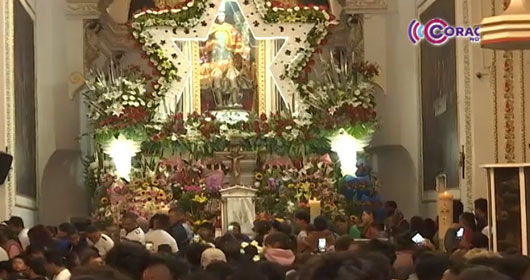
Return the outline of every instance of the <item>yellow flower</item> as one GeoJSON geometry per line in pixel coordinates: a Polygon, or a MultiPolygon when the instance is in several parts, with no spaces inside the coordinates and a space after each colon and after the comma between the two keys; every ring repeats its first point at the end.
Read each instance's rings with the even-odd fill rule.
{"type": "Polygon", "coordinates": [[[102,199],[101,197],[100,203],[103,204],[107,204],[109,200],[108,199],[107,197],[103,197],[102,199]]]}
{"type": "Polygon", "coordinates": [[[149,187],[149,183],[145,182],[141,185],[145,188],[149,187]]]}
{"type": "Polygon", "coordinates": [[[192,200],[192,201],[197,202],[203,204],[201,203],[206,203],[208,200],[209,199],[205,196],[201,194],[202,195],[195,195],[195,196],[192,200]]]}
{"type": "Polygon", "coordinates": [[[132,184],[133,186],[138,187],[141,185],[141,181],[137,179],[133,181],[132,184]]]}
{"type": "Polygon", "coordinates": [[[151,184],[154,186],[158,186],[160,184],[158,180],[153,180],[151,184]]]}
{"type": "Polygon", "coordinates": [[[167,195],[167,198],[170,200],[174,199],[173,198],[173,193],[172,195],[171,193],[167,195]]]}
{"type": "Polygon", "coordinates": [[[141,190],[143,191],[140,191],[140,196],[145,196],[146,195],[146,191],[145,190],[141,190]]]}
{"type": "Polygon", "coordinates": [[[291,189],[295,187],[295,185],[291,183],[292,184],[288,184],[288,188],[292,188],[291,189]]]}
{"type": "Polygon", "coordinates": [[[258,173],[255,174],[255,178],[256,180],[261,181],[263,178],[263,174],[258,172],[258,173]]]}
{"type": "Polygon", "coordinates": [[[313,188],[315,187],[315,183],[310,183],[310,187],[313,188]]]}

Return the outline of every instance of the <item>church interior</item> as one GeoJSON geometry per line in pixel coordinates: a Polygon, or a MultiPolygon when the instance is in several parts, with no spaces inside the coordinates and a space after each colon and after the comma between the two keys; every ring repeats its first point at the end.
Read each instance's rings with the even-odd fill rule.
{"type": "MultiPolygon", "coordinates": [[[[251,232],[254,219],[289,218],[298,208],[308,209],[312,216],[358,216],[364,207],[377,207],[388,200],[395,201],[406,217],[418,215],[438,220],[440,231],[451,211],[447,201],[459,200],[471,212],[475,199],[487,198],[490,209],[490,225],[517,224],[523,250],[526,254],[527,187],[530,183],[529,145],[530,113],[530,51],[530,1],[524,0],[85,0],[5,0],[0,3],[0,147],[5,181],[0,188],[0,221],[14,215],[23,217],[27,224],[51,224],[88,219],[118,224],[124,212],[132,211],[145,218],[169,210],[175,202],[183,205],[194,224],[209,220],[224,232],[231,221],[239,221],[242,232],[251,232]]],[[[506,234],[492,233],[491,247],[501,249],[506,234]]]]}

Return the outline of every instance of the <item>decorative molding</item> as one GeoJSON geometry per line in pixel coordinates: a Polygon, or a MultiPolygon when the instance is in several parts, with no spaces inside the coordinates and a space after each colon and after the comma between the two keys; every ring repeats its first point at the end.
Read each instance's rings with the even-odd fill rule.
{"type": "Polygon", "coordinates": [[[525,111],[526,111],[525,104],[525,80],[524,57],[524,51],[520,50],[520,65],[521,69],[520,78],[520,87],[521,101],[520,99],[521,105],[521,144],[522,150],[521,148],[522,156],[522,162],[526,162],[526,148],[527,150],[526,143],[526,132],[525,111]]]}
{"type": "MultiPolygon", "coordinates": [[[[465,157],[465,162],[464,175],[466,179],[465,182],[465,196],[468,208],[472,210],[473,194],[473,148],[472,125],[472,97],[471,82],[470,47],[470,42],[466,40],[463,44],[464,60],[464,111],[465,133],[465,143],[464,147],[465,157]]],[[[463,25],[468,26],[470,22],[469,17],[469,0],[463,0],[463,25]]]]}
{"type": "MultiPolygon", "coordinates": [[[[13,153],[15,149],[15,114],[14,109],[15,105],[14,96],[14,25],[14,8],[13,1],[2,1],[4,14],[3,17],[4,34],[3,43],[3,49],[4,49],[2,65],[4,70],[4,89],[3,87],[5,102],[5,142],[9,153],[13,153]]],[[[12,210],[15,206],[16,168],[13,167],[5,184],[6,202],[5,210],[6,218],[12,215],[12,210]]],[[[15,166],[16,160],[16,156],[12,165],[15,166]]]]}
{"type": "Polygon", "coordinates": [[[195,112],[201,112],[202,107],[201,100],[201,77],[199,69],[200,67],[199,63],[200,59],[200,49],[199,42],[191,42],[192,50],[192,65],[193,69],[192,73],[193,81],[191,84],[193,88],[193,93],[194,101],[193,99],[194,109],[195,112]]]}
{"type": "MultiPolygon", "coordinates": [[[[492,90],[493,112],[493,121],[494,151],[494,162],[499,164],[499,144],[498,121],[498,99],[497,95],[498,91],[497,78],[497,51],[493,50],[492,52],[492,63],[490,69],[491,70],[490,77],[490,86],[492,90]]],[[[496,14],[496,0],[491,0],[491,14],[494,15],[496,14]]]]}
{"type": "Polygon", "coordinates": [[[505,153],[504,157],[507,162],[511,163],[515,162],[515,110],[514,105],[515,101],[514,90],[514,70],[513,51],[505,51],[503,55],[504,61],[504,75],[503,73],[504,81],[504,127],[505,153]]]}
{"type": "Polygon", "coordinates": [[[349,14],[374,13],[378,13],[385,12],[388,7],[387,0],[346,0],[343,8],[346,13],[349,14]]]}
{"type": "Polygon", "coordinates": [[[266,70],[266,41],[260,40],[258,43],[258,64],[257,62],[258,67],[257,71],[258,89],[258,114],[267,113],[266,102],[266,74],[265,76],[266,70]]]}

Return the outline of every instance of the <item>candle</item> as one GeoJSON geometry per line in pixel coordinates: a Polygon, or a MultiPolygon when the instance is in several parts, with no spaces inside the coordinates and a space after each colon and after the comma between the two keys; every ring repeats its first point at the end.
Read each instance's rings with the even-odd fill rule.
{"type": "Polygon", "coordinates": [[[311,222],[313,222],[315,218],[321,214],[321,201],[315,198],[314,199],[310,199],[309,202],[310,214],[311,222]]]}
{"type": "Polygon", "coordinates": [[[446,233],[448,229],[452,226],[453,222],[453,199],[454,199],[453,195],[447,192],[443,192],[438,195],[437,207],[438,211],[438,237],[442,245],[446,233]]]}

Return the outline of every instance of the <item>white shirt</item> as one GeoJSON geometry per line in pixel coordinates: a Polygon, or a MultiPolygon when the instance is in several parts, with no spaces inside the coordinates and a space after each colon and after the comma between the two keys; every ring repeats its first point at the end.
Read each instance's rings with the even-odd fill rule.
{"type": "Polygon", "coordinates": [[[108,252],[114,247],[114,243],[112,239],[108,236],[105,234],[101,234],[101,236],[99,240],[95,243],[91,241],[91,240],[87,238],[86,240],[88,245],[95,248],[97,250],[98,250],[99,255],[103,258],[105,258],[108,252]]]}
{"type": "Polygon", "coordinates": [[[126,233],[128,232],[124,229],[121,229],[120,234],[121,239],[125,239],[129,241],[141,243],[143,245],[145,245],[145,235],[143,231],[140,227],[138,227],[130,232],[126,233]]]}
{"type": "Polygon", "coordinates": [[[53,280],[70,280],[71,276],[71,274],[69,270],[65,268],[64,270],[63,270],[59,273],[53,277],[53,280]]]}
{"type": "Polygon", "coordinates": [[[0,248],[0,262],[9,261],[9,257],[6,251],[1,247],[0,248]]]}
{"type": "Polygon", "coordinates": [[[488,237],[489,240],[490,236],[490,233],[489,226],[487,226],[483,228],[481,232],[481,233],[487,237],[488,237]]]}
{"type": "Polygon", "coordinates": [[[169,233],[164,230],[159,229],[157,230],[150,230],[145,236],[145,242],[148,243],[152,243],[153,245],[154,251],[157,252],[160,245],[169,245],[171,248],[171,252],[175,253],[179,251],[178,246],[175,240],[169,233]]]}
{"type": "Polygon", "coordinates": [[[18,237],[19,242],[20,242],[23,249],[24,251],[30,245],[29,236],[28,238],[28,233],[29,229],[25,228],[19,232],[18,237]]]}

